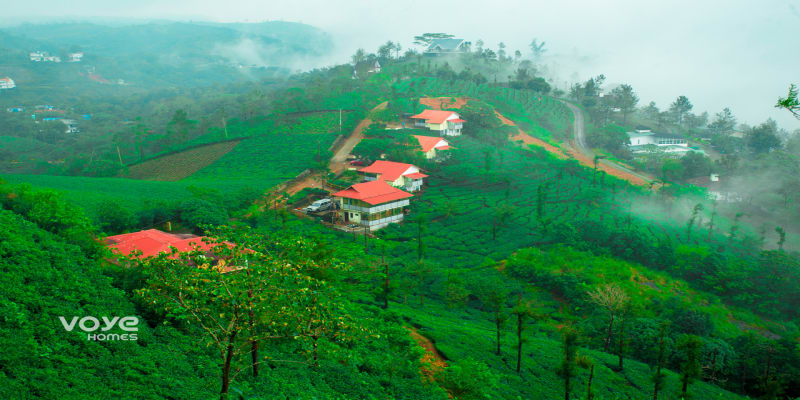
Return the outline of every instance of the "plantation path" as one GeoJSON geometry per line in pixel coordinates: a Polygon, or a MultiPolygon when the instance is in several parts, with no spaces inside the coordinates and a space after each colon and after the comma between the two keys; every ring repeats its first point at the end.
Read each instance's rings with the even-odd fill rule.
{"type": "Polygon", "coordinates": [[[458,109],[467,104],[468,98],[462,97],[455,98],[449,97],[423,97],[425,98],[420,98],[419,102],[422,104],[434,108],[432,109],[440,110],[444,108],[449,108],[458,109]]]}
{"type": "MultiPolygon", "coordinates": [[[[363,138],[363,130],[374,122],[368,118],[364,118],[355,128],[348,138],[344,141],[334,153],[334,154],[330,161],[329,168],[331,171],[337,175],[347,169],[347,158],[355,147],[363,138]]],[[[377,111],[385,109],[389,102],[383,102],[372,109],[372,111],[377,111]]]]}
{"type": "MultiPolygon", "coordinates": [[[[531,144],[543,148],[548,152],[560,159],[567,159],[568,157],[558,148],[552,145],[530,135],[524,132],[521,128],[517,127],[518,133],[509,137],[513,141],[522,141],[526,144],[531,144]]],[[[495,110],[496,115],[505,125],[514,126],[518,126],[513,122],[495,110]]]]}
{"type": "MultiPolygon", "coordinates": [[[[347,158],[355,147],[363,138],[363,130],[369,126],[373,121],[368,118],[364,118],[354,129],[351,133],[335,150],[328,166],[331,172],[337,175],[343,172],[347,169],[347,158]]],[[[319,187],[320,183],[320,173],[312,173],[301,179],[292,182],[283,190],[291,195],[298,193],[304,188],[319,187]]],[[[388,102],[383,102],[372,109],[372,111],[382,110],[387,107],[388,102]]]]}
{"type": "Polygon", "coordinates": [[[431,381],[434,381],[435,375],[447,367],[447,363],[429,339],[419,334],[416,328],[405,327],[409,332],[411,336],[419,345],[425,349],[425,354],[421,357],[421,362],[430,364],[430,368],[423,367],[420,372],[425,377],[431,381]]]}
{"type": "MultiPolygon", "coordinates": [[[[595,155],[586,144],[585,135],[585,125],[583,113],[581,109],[573,104],[566,101],[562,101],[571,111],[574,116],[573,133],[574,135],[575,149],[569,152],[571,156],[578,160],[583,164],[590,167],[594,167],[594,159],[595,155]]],[[[615,162],[605,159],[601,159],[598,163],[598,167],[610,175],[626,180],[635,185],[646,186],[656,180],[652,177],[643,173],[634,171],[615,162]]]]}
{"type": "MultiPolygon", "coordinates": [[[[585,140],[585,124],[582,110],[569,102],[562,101],[571,110],[574,116],[573,132],[576,149],[565,151],[530,135],[518,128],[518,134],[509,137],[513,141],[521,141],[526,144],[531,144],[542,148],[560,159],[574,158],[584,165],[594,168],[594,159],[595,155],[587,146],[585,140]]],[[[643,173],[635,171],[618,163],[602,158],[598,163],[598,168],[611,175],[627,181],[635,185],[646,186],[655,181],[653,177],[643,173]]],[[[469,99],[464,97],[435,97],[420,98],[420,103],[436,109],[449,108],[460,108],[467,103],[469,99]]],[[[506,125],[516,126],[516,124],[495,110],[497,117],[506,125]]]]}

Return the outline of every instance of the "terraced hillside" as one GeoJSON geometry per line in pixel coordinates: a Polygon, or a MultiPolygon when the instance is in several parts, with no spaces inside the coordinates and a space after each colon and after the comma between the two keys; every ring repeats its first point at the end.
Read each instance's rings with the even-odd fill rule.
{"type": "Polygon", "coordinates": [[[235,140],[207,145],[159,157],[137,164],[128,167],[128,173],[124,176],[131,179],[163,181],[177,181],[188,177],[211,164],[235,148],[241,140],[235,140]]]}

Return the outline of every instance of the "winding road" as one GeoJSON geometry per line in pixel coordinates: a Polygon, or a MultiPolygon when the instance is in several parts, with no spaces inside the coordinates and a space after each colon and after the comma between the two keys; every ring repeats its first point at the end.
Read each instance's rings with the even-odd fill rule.
{"type": "MultiPolygon", "coordinates": [[[[595,155],[586,143],[585,132],[585,121],[583,111],[575,105],[569,102],[561,100],[571,111],[574,117],[573,130],[576,151],[580,153],[593,164],[595,155]]],[[[615,162],[607,159],[600,159],[598,163],[602,169],[611,174],[627,180],[635,184],[639,183],[647,185],[655,181],[653,177],[640,172],[634,171],[615,162]]],[[[580,158],[580,155],[575,154],[576,158],[580,158]]]]}

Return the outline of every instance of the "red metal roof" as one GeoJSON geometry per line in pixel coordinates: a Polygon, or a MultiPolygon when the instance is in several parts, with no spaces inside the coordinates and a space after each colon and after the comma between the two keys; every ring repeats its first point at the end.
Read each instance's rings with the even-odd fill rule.
{"type": "Polygon", "coordinates": [[[460,119],[457,119],[449,120],[449,122],[460,123],[466,122],[465,120],[458,118],[460,119]]]}
{"type": "Polygon", "coordinates": [[[413,135],[419,142],[423,152],[427,152],[434,148],[439,149],[445,149],[445,147],[449,148],[449,143],[441,137],[433,137],[427,136],[413,135]],[[436,145],[442,142],[446,144],[443,146],[436,147],[436,145]]]}
{"type": "Polygon", "coordinates": [[[404,175],[407,177],[413,179],[419,179],[423,178],[428,177],[428,175],[421,173],[417,172],[419,173],[408,174],[410,175],[404,175]]]}
{"type": "Polygon", "coordinates": [[[421,113],[413,116],[410,118],[419,119],[424,119],[428,123],[441,124],[453,115],[458,116],[455,112],[449,111],[434,110],[426,109],[421,113]]]}
{"type": "Polygon", "coordinates": [[[355,199],[360,200],[372,205],[380,204],[412,197],[413,195],[402,190],[396,188],[381,180],[366,182],[353,185],[346,189],[333,194],[332,196],[355,199]]]}
{"type": "MultiPolygon", "coordinates": [[[[145,258],[147,257],[156,256],[162,252],[171,252],[170,247],[174,247],[180,252],[188,252],[193,251],[196,246],[204,251],[209,252],[219,244],[202,242],[204,237],[197,236],[186,238],[176,235],[167,233],[154,229],[106,237],[106,244],[115,252],[124,255],[129,255],[136,250],[141,251],[141,257],[145,258]]],[[[225,242],[228,246],[233,244],[225,242]]]]}
{"type": "Polygon", "coordinates": [[[415,167],[411,164],[401,163],[380,160],[374,162],[370,166],[360,169],[358,172],[378,174],[380,180],[393,182],[406,173],[410,168],[415,167]]]}

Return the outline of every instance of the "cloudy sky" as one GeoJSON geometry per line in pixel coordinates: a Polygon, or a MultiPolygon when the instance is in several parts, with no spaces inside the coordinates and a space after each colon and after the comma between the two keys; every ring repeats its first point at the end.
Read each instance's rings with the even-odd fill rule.
{"type": "Polygon", "coordinates": [[[289,1],[239,0],[216,1],[194,0],[102,0],[39,0],[35,11],[25,2],[12,2],[4,6],[4,24],[40,20],[45,17],[73,20],[87,17],[160,18],[183,20],[250,21],[284,20],[302,22],[320,27],[333,35],[342,61],[358,47],[373,50],[385,40],[401,41],[408,48],[414,35],[424,32],[447,32],[474,41],[481,39],[493,49],[502,40],[512,52],[517,49],[525,52],[532,37],[547,41],[549,69],[559,85],[603,73],[609,84],[628,83],[638,92],[644,104],[652,100],[664,109],[678,95],[686,95],[694,103],[696,112],[708,111],[713,114],[728,105],[740,121],[755,124],[771,117],[788,129],[800,129],[800,122],[773,107],[778,96],[784,95],[790,82],[800,83],[800,0],[728,1],[675,0],[658,2],[637,0],[575,1],[463,0],[449,4],[416,0],[396,1],[374,0],[370,1],[300,0],[289,1]]]}

